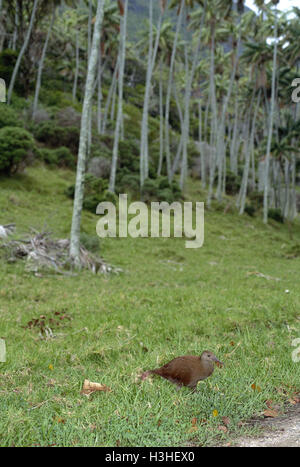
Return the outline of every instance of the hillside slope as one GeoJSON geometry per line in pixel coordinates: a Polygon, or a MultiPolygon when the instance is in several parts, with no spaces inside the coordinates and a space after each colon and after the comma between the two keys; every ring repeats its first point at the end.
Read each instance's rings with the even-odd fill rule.
{"type": "MultiPolygon", "coordinates": [[[[129,35],[129,40],[134,40],[139,37],[141,33],[146,26],[146,22],[149,17],[149,0],[130,0],[129,5],[129,15],[128,19],[129,35]]],[[[164,17],[171,19],[175,26],[176,18],[176,10],[173,11],[167,10],[164,17]]],[[[154,21],[158,20],[159,12],[160,12],[159,1],[155,0],[153,6],[154,4],[154,21]]],[[[249,7],[245,7],[245,12],[250,11],[249,7]]]]}
{"type": "MultiPolygon", "coordinates": [[[[159,239],[106,239],[101,241],[101,253],[106,260],[124,270],[121,276],[97,276],[85,271],[73,277],[42,274],[38,277],[25,272],[23,262],[11,264],[2,256],[0,263],[0,335],[7,342],[7,363],[1,364],[0,437],[2,446],[119,446],[158,446],[211,445],[221,438],[224,444],[240,434],[250,433],[248,427],[240,423],[255,414],[261,414],[270,400],[282,410],[300,388],[300,365],[292,360],[292,341],[299,337],[300,303],[299,276],[300,256],[290,260],[285,256],[295,245],[295,240],[290,240],[287,226],[273,223],[265,227],[259,218],[242,217],[227,209],[227,213],[211,211],[205,213],[205,242],[202,249],[187,251],[181,238],[159,239]],[[215,352],[225,365],[200,385],[198,393],[192,394],[185,388],[178,392],[168,381],[156,379],[140,382],[138,376],[142,370],[154,367],[182,354],[198,354],[207,348],[215,352]],[[113,391],[85,397],[80,393],[85,378],[109,386],[113,391]],[[40,329],[27,324],[41,317],[52,327],[54,336],[46,338],[39,334],[40,329]],[[221,429],[223,417],[229,417],[228,431],[221,429]],[[66,317],[59,325],[56,316],[66,317]]],[[[26,173],[10,179],[0,179],[0,224],[16,222],[17,234],[23,237],[30,227],[52,231],[54,237],[66,237],[69,233],[73,203],[63,193],[74,179],[74,173],[62,170],[50,170],[42,166],[28,168],[26,173]]],[[[98,217],[88,212],[83,212],[82,229],[87,235],[94,236],[98,217]]],[[[198,182],[190,182],[188,197],[200,201],[206,198],[198,182]]],[[[299,225],[294,227],[294,238],[299,237],[299,225]]]]}

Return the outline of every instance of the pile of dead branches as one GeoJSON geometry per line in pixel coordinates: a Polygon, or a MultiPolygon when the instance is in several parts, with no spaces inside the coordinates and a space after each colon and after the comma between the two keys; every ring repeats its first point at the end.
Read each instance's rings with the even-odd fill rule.
{"type": "Polygon", "coordinates": [[[0,225],[0,239],[5,238],[14,233],[15,229],[15,224],[9,224],[7,225],[0,225]]]}
{"type": "MultiPolygon", "coordinates": [[[[45,232],[43,233],[35,232],[34,235],[28,235],[28,238],[20,240],[12,240],[8,242],[0,244],[0,248],[5,249],[8,262],[15,262],[20,259],[26,261],[26,270],[36,274],[47,271],[67,275],[74,274],[74,269],[69,254],[70,241],[67,239],[62,239],[56,240],[52,239],[50,233],[45,232]]],[[[80,245],[80,254],[79,259],[81,268],[90,270],[96,274],[121,273],[120,269],[111,266],[106,263],[100,258],[90,252],[82,245],[80,245]]]]}

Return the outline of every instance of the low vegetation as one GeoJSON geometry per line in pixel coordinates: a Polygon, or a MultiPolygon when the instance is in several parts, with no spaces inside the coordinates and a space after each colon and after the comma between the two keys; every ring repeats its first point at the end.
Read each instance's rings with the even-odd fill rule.
{"type": "MultiPolygon", "coordinates": [[[[231,442],[237,434],[254,432],[244,422],[254,415],[262,416],[270,403],[279,413],[295,402],[295,393],[299,391],[300,365],[292,361],[293,339],[299,337],[300,323],[300,294],[298,285],[299,255],[290,257],[288,253],[297,252],[298,225],[294,226],[290,238],[287,225],[272,221],[265,227],[259,218],[240,217],[233,207],[225,206],[227,214],[212,210],[205,212],[205,245],[199,250],[185,250],[184,239],[100,239],[100,248],[93,242],[94,251],[125,272],[121,275],[96,276],[88,272],[72,277],[45,275],[38,277],[25,272],[23,263],[8,264],[2,257],[0,264],[0,336],[7,340],[7,362],[1,365],[0,377],[1,407],[0,433],[1,445],[14,446],[149,446],[206,445],[231,442]],[[212,377],[200,384],[196,395],[185,388],[178,392],[173,385],[159,378],[141,382],[137,376],[144,370],[155,367],[180,354],[198,354],[205,349],[213,350],[226,365],[221,369],[217,367],[212,377]],[[97,392],[88,397],[80,393],[85,379],[111,387],[111,392],[97,392]],[[53,336],[47,336],[40,324],[41,320],[52,329],[53,336]]],[[[11,179],[0,178],[0,198],[3,222],[16,222],[18,236],[31,228],[51,230],[59,238],[68,235],[73,202],[63,193],[73,181],[73,172],[62,170],[53,171],[38,165],[11,179]]],[[[88,242],[95,237],[96,215],[84,210],[82,227],[88,242]]],[[[190,199],[201,200],[204,196],[196,182],[189,182],[190,199]]]]}

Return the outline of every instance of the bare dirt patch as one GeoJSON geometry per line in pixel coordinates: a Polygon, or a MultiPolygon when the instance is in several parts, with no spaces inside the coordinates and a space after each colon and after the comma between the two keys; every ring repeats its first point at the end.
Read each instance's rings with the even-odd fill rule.
{"type": "Polygon", "coordinates": [[[252,420],[250,423],[259,427],[262,431],[262,435],[255,438],[241,438],[235,441],[234,446],[241,447],[300,447],[300,407],[298,403],[298,406],[289,410],[289,412],[281,416],[274,418],[268,418],[261,420],[252,420]]]}

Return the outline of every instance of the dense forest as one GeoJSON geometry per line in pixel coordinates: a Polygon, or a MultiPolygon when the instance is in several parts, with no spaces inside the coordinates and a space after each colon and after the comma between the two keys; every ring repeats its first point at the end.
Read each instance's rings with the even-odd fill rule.
{"type": "MultiPolygon", "coordinates": [[[[299,337],[300,183],[300,8],[296,6],[285,12],[279,0],[255,0],[255,12],[243,0],[0,0],[0,433],[0,446],[183,446],[230,445],[239,437],[256,433],[252,418],[275,420],[286,413],[298,415],[294,445],[299,445],[300,359],[299,337]],[[156,203],[159,222],[165,206],[172,225],[167,236],[151,235],[148,223],[143,235],[97,235],[97,224],[106,217],[98,209],[101,202],[114,208],[116,224],[121,225],[120,196],[126,194],[130,203],[148,208],[156,203]],[[176,210],[192,204],[191,225],[199,203],[205,203],[205,239],[203,248],[184,248],[191,232],[175,232],[176,210]],[[182,389],[177,393],[170,381],[182,389]]],[[[132,220],[132,211],[125,220],[127,228],[132,220]]]]}
{"type": "Polygon", "coordinates": [[[199,178],[207,193],[207,208],[215,201],[221,203],[226,193],[235,194],[237,210],[252,215],[262,206],[264,223],[271,217],[292,221],[297,213],[297,175],[299,171],[298,142],[299,124],[298,105],[292,102],[292,85],[297,76],[299,57],[297,39],[300,11],[296,7],[292,17],[276,10],[276,2],[257,2],[260,14],[245,9],[242,1],[236,3],[226,0],[202,1],[96,2],[46,2],[30,1],[1,2],[0,76],[8,83],[7,112],[2,116],[0,142],[6,149],[1,156],[1,171],[9,174],[25,165],[29,146],[34,156],[48,163],[76,167],[78,155],[77,182],[75,190],[74,218],[79,218],[83,202],[83,178],[87,167],[101,180],[98,190],[84,203],[94,210],[99,200],[125,190],[148,199],[152,197],[167,201],[183,198],[188,175],[199,178]],[[148,9],[147,25],[134,40],[128,40],[130,25],[143,20],[148,9]],[[100,26],[93,36],[93,28],[97,20],[100,26]],[[78,152],[79,138],[83,144],[78,152]]]}

